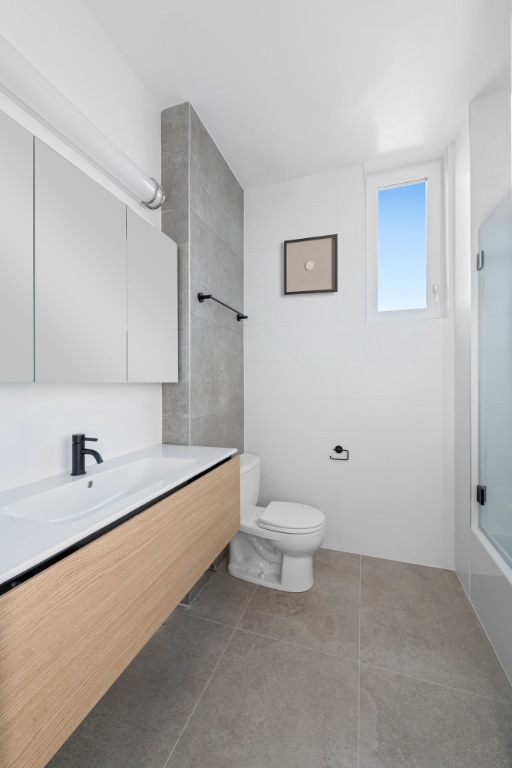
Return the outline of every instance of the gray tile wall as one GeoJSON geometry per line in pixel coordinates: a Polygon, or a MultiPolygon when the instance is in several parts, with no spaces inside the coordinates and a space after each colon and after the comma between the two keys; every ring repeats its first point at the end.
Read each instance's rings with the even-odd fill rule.
{"type": "Polygon", "coordinates": [[[199,292],[208,293],[239,310],[243,310],[243,190],[193,108],[187,103],[165,110],[162,114],[162,182],[167,194],[162,216],[162,229],[178,243],[179,275],[179,309],[180,379],[178,383],[163,385],[163,442],[172,443],[228,446],[243,451],[243,322],[237,322],[235,314],[211,301],[199,303],[196,297],[199,292]]]}

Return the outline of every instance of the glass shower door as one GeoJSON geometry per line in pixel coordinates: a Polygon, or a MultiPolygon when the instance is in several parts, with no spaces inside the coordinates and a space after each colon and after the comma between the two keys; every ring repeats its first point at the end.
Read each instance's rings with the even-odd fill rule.
{"type": "Polygon", "coordinates": [[[511,194],[509,193],[502,201],[480,228],[479,241],[478,287],[479,293],[479,527],[512,568],[512,227],[511,194]]]}

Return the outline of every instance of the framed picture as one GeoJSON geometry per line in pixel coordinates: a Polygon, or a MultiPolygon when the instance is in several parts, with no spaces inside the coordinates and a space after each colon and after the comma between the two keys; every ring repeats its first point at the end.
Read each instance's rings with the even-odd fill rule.
{"type": "Polygon", "coordinates": [[[337,234],[325,236],[284,241],[284,295],[293,294],[324,292],[337,292],[337,234]]]}

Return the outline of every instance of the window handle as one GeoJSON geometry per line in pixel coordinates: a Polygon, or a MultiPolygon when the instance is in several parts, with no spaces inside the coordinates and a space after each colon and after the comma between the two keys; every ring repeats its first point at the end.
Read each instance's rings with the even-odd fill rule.
{"type": "Polygon", "coordinates": [[[433,285],[433,291],[435,302],[437,305],[439,302],[439,289],[437,284],[433,285]]]}

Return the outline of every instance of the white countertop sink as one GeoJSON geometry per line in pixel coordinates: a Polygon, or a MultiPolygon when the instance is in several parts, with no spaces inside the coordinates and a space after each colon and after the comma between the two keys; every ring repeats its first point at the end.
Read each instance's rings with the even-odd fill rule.
{"type": "Polygon", "coordinates": [[[191,480],[236,453],[236,449],[195,446],[176,446],[163,444],[87,467],[87,474],[77,477],[64,474],[0,493],[0,585],[10,582],[40,564],[114,523],[121,518],[191,480]]]}
{"type": "Polygon", "coordinates": [[[167,479],[183,469],[191,467],[195,463],[195,459],[184,459],[148,457],[136,460],[119,467],[97,471],[94,475],[86,474],[70,483],[55,488],[47,489],[21,500],[0,508],[0,513],[16,518],[57,523],[81,518],[92,514],[111,505],[118,500],[126,498],[138,491],[143,491],[150,486],[157,485],[161,489],[166,483],[167,479]]]}

